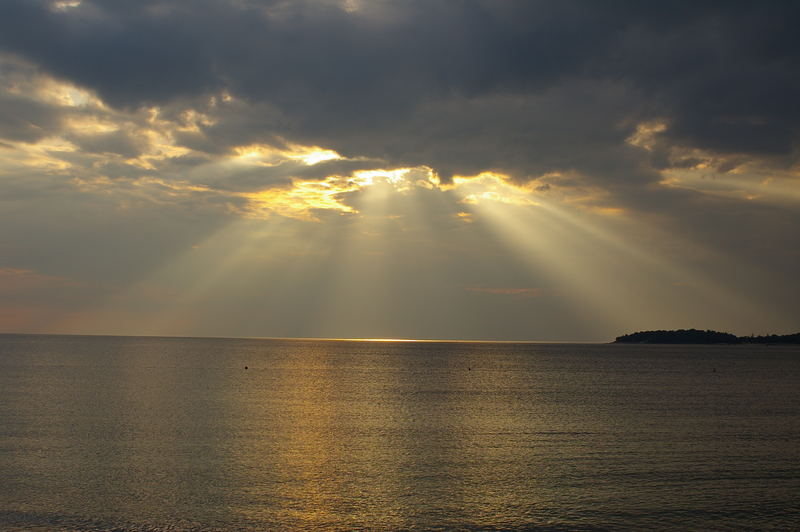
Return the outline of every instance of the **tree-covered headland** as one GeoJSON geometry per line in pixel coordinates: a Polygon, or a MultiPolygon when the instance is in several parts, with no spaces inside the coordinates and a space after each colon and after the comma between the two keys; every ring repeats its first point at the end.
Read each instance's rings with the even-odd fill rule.
{"type": "Polygon", "coordinates": [[[746,344],[750,343],[757,344],[800,344],[800,333],[784,335],[744,336],[738,336],[728,333],[709,330],[685,329],[678,330],[661,330],[636,332],[620,336],[615,339],[614,343],[664,344],[746,344]]]}

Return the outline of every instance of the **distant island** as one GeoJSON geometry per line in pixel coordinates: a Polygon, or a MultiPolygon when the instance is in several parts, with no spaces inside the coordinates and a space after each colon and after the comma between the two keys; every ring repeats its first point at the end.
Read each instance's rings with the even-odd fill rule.
{"type": "Polygon", "coordinates": [[[685,329],[678,330],[661,330],[636,332],[617,337],[613,343],[656,344],[800,344],[800,333],[784,335],[746,336],[738,336],[728,333],[709,330],[685,329]]]}

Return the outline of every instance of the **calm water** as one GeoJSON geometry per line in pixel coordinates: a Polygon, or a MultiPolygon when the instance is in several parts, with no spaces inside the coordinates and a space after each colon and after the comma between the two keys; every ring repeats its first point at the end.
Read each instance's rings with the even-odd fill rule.
{"type": "Polygon", "coordinates": [[[800,525],[800,351],[799,347],[554,345],[532,344],[420,343],[30,336],[0,336],[0,529],[82,530],[443,529],[799,529],[800,525]]]}

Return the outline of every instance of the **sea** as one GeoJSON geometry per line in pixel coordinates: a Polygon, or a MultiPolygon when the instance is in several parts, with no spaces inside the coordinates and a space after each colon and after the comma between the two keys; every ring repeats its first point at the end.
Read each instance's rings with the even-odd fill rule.
{"type": "Polygon", "coordinates": [[[96,531],[409,530],[800,530],[800,346],[713,345],[700,346],[304,340],[0,335],[0,530],[96,531]]]}

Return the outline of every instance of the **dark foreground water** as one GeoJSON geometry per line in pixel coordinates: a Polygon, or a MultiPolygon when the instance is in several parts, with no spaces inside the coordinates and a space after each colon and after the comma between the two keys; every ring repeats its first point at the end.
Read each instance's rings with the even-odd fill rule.
{"type": "Polygon", "coordinates": [[[454,343],[419,343],[30,336],[0,336],[0,530],[18,530],[509,529],[799,529],[800,519],[800,351],[797,347],[573,345],[454,343]]]}

